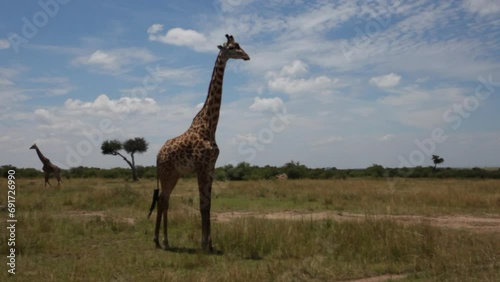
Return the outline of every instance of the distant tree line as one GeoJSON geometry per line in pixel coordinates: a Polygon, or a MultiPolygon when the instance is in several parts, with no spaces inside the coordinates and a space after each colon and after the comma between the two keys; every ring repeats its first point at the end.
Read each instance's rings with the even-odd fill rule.
{"type": "Polygon", "coordinates": [[[386,168],[381,165],[375,164],[363,169],[338,169],[334,167],[330,168],[309,168],[297,162],[291,161],[280,167],[270,166],[258,167],[244,162],[236,165],[228,165],[221,167],[215,169],[215,180],[245,180],[274,179],[277,174],[286,173],[289,179],[340,179],[365,177],[372,178],[398,177],[409,178],[493,178],[500,179],[500,169],[464,168],[448,168],[436,169],[435,166],[404,168],[386,168]]]}
{"type": "MultiPolygon", "coordinates": [[[[61,177],[65,179],[78,178],[107,178],[116,179],[120,178],[126,180],[133,180],[131,170],[130,168],[119,168],[119,167],[108,169],[104,169],[100,168],[79,166],[68,169],[61,169],[61,177]]],[[[11,165],[5,165],[0,168],[0,174],[2,177],[6,177],[9,169],[15,169],[17,178],[43,178],[44,176],[43,171],[32,168],[17,168],[11,165]]],[[[152,166],[136,166],[136,171],[138,178],[156,178],[156,167],[152,166]]]]}
{"type": "MultiPolygon", "coordinates": [[[[268,179],[275,179],[275,176],[282,173],[286,173],[289,179],[340,179],[366,177],[371,178],[400,177],[409,178],[493,178],[500,179],[500,169],[464,168],[441,168],[437,169],[433,166],[406,168],[388,168],[381,165],[375,164],[363,169],[338,169],[334,167],[330,168],[310,168],[298,162],[291,161],[281,166],[271,166],[267,165],[262,167],[243,162],[235,165],[227,165],[216,168],[214,178],[218,181],[238,181],[268,179]]],[[[71,168],[67,170],[62,170],[61,176],[66,179],[73,178],[103,178],[132,180],[131,168],[117,168],[105,169],[90,167],[84,167],[80,166],[71,168]]],[[[10,165],[5,165],[0,168],[0,175],[7,177],[8,169],[15,169],[17,178],[43,178],[43,171],[32,168],[17,168],[10,165]]],[[[136,174],[138,178],[153,179],[156,177],[156,166],[136,166],[136,174]]],[[[187,179],[195,175],[186,175],[187,179]]]]}

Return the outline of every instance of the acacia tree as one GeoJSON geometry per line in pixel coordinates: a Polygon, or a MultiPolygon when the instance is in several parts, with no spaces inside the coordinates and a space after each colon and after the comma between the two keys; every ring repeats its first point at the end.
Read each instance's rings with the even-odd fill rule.
{"type": "Polygon", "coordinates": [[[149,143],[142,137],[137,137],[135,138],[126,140],[125,142],[121,142],[117,140],[106,140],[102,143],[101,148],[102,154],[107,155],[117,155],[123,158],[131,168],[132,172],[133,181],[138,181],[137,173],[135,165],[135,161],[134,154],[139,153],[143,153],[147,151],[149,143]],[[126,151],[129,155],[130,153],[131,160],[127,160],[129,159],[119,152],[122,149],[126,151]]]}
{"type": "Polygon", "coordinates": [[[439,164],[443,163],[444,161],[445,160],[437,155],[432,155],[432,159],[434,164],[434,170],[436,170],[436,166],[439,164]]]}

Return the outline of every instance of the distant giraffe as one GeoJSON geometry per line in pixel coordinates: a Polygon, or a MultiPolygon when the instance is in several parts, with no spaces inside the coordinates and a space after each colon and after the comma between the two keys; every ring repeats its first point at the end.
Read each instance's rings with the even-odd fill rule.
{"type": "Polygon", "coordinates": [[[60,175],[60,168],[57,166],[51,163],[49,159],[44,156],[39,149],[36,144],[34,144],[29,148],[31,149],[35,149],[39,158],[43,165],[42,170],[44,171],[45,181],[45,187],[46,187],[48,183],[52,188],[52,186],[49,181],[50,176],[53,174],[56,178],[58,182],[58,187],[60,187],[60,182],[62,181],[60,175]]]}
{"type": "Polygon", "coordinates": [[[213,251],[210,232],[210,222],[211,194],[214,168],[219,152],[215,137],[218,122],[221,103],[224,72],[226,64],[229,59],[238,59],[249,60],[249,57],[232,36],[226,34],[227,42],[218,47],[220,51],[216,60],[211,79],[206,100],[203,107],[194,118],[192,124],[186,132],[179,136],[166,141],[157,156],[157,181],[161,182],[161,192],[158,196],[159,189],[155,190],[149,216],[153,210],[156,202],[158,201],[158,208],[156,221],[154,242],[157,248],[161,248],[159,241],[159,231],[163,214],[164,220],[164,245],[165,249],[169,248],[167,233],[167,220],[170,195],[181,175],[188,172],[193,172],[197,174],[200,199],[200,210],[202,222],[202,248],[206,251],[213,251]]]}

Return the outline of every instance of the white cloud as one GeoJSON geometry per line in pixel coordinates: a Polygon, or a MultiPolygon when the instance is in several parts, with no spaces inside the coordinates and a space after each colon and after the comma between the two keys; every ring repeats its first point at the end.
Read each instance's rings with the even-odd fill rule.
{"type": "MultiPolygon", "coordinates": [[[[236,134],[236,137],[232,137],[229,141],[228,144],[232,146],[238,146],[243,143],[247,143],[252,144],[259,143],[257,134],[251,133],[248,133],[244,134],[236,134]]],[[[257,150],[263,150],[263,148],[262,147],[258,147],[257,150]]]]}
{"type": "Polygon", "coordinates": [[[389,95],[384,97],[378,100],[383,104],[394,106],[415,106],[420,105],[423,103],[432,101],[432,95],[427,91],[418,89],[420,90],[411,90],[409,91],[405,90],[401,91],[399,95],[389,95]]]}
{"type": "Polygon", "coordinates": [[[500,2],[497,0],[466,0],[463,2],[466,9],[467,10],[473,13],[478,13],[483,16],[495,14],[500,12],[500,2]]]}
{"type": "Polygon", "coordinates": [[[291,65],[286,65],[280,70],[281,75],[294,77],[295,76],[304,74],[308,72],[308,65],[303,62],[299,60],[294,60],[291,65]]]}
{"type": "Polygon", "coordinates": [[[172,82],[179,85],[186,86],[192,86],[200,82],[200,70],[197,68],[168,68],[156,66],[152,75],[156,77],[160,80],[164,80],[172,82]]]}
{"type": "Polygon", "coordinates": [[[172,28],[167,32],[165,36],[160,39],[166,43],[181,46],[189,46],[194,48],[198,45],[204,44],[207,40],[204,35],[194,30],[178,28],[172,28]]]}
{"type": "Polygon", "coordinates": [[[5,39],[0,39],[0,50],[2,49],[6,49],[10,48],[10,44],[9,40],[5,39]]]}
{"type": "Polygon", "coordinates": [[[80,119],[73,116],[66,114],[62,114],[59,111],[52,109],[50,111],[46,109],[36,109],[33,113],[34,118],[37,123],[37,128],[42,132],[50,132],[53,134],[60,130],[64,130],[68,132],[72,132],[80,130],[84,123],[80,119]]]}
{"type": "Polygon", "coordinates": [[[261,112],[269,111],[274,112],[282,111],[280,110],[285,106],[281,98],[277,97],[271,98],[266,98],[254,97],[254,102],[249,108],[254,111],[261,112]]]}
{"type": "Polygon", "coordinates": [[[372,107],[358,107],[356,108],[355,108],[348,110],[350,112],[359,115],[363,117],[367,117],[373,115],[376,111],[376,109],[372,107]]]}
{"type": "Polygon", "coordinates": [[[51,121],[53,116],[51,115],[50,111],[49,111],[45,109],[36,109],[34,112],[35,117],[40,120],[51,121]]]}
{"type": "Polygon", "coordinates": [[[156,67],[147,66],[146,70],[148,74],[142,78],[137,86],[130,88],[123,88],[119,91],[126,96],[150,96],[156,93],[163,94],[173,88],[172,85],[179,85],[185,87],[195,87],[202,81],[200,73],[201,69],[196,67],[178,68],[170,68],[157,65],[156,67]]]}
{"type": "Polygon", "coordinates": [[[301,94],[314,94],[318,99],[322,95],[331,95],[333,92],[333,88],[338,88],[338,79],[333,79],[323,75],[305,78],[302,76],[308,72],[308,65],[299,60],[295,60],[290,64],[284,65],[278,72],[269,71],[265,74],[268,81],[268,88],[273,91],[283,92],[292,96],[297,96],[301,94]]]}
{"type": "Polygon", "coordinates": [[[290,95],[302,94],[307,93],[313,95],[319,92],[331,92],[331,88],[337,81],[336,79],[332,79],[323,75],[315,77],[295,79],[287,77],[278,77],[268,80],[268,86],[271,90],[286,93],[290,95]]]}
{"type": "Polygon", "coordinates": [[[194,30],[188,29],[178,28],[178,27],[168,30],[165,35],[159,34],[159,33],[163,28],[163,26],[159,24],[154,24],[148,28],[149,40],[152,41],[156,41],[168,44],[179,46],[185,46],[191,48],[196,51],[215,51],[214,46],[209,46],[207,38],[202,34],[194,30]]]}
{"type": "Polygon", "coordinates": [[[44,87],[36,89],[42,92],[47,96],[59,96],[68,94],[68,93],[74,89],[74,88],[69,81],[70,80],[66,77],[37,77],[30,80],[33,82],[52,85],[52,87],[48,88],[44,87]]]}
{"type": "Polygon", "coordinates": [[[8,68],[4,67],[0,67],[0,77],[8,78],[10,79],[14,78],[20,74],[27,71],[28,69],[27,67],[19,66],[15,66],[17,67],[8,68]]]}
{"type": "Polygon", "coordinates": [[[60,96],[65,95],[72,91],[73,89],[73,87],[69,86],[63,86],[65,87],[49,89],[46,91],[46,95],[50,97],[51,96],[60,96]]]}
{"type": "Polygon", "coordinates": [[[312,142],[311,143],[312,145],[319,146],[326,145],[342,141],[344,140],[344,138],[340,136],[330,136],[328,137],[319,139],[312,142]]]}
{"type": "Polygon", "coordinates": [[[117,63],[117,57],[113,55],[109,54],[106,53],[100,50],[97,50],[92,54],[88,57],[86,63],[89,64],[103,65],[105,67],[114,67],[117,63]]]}
{"type": "Polygon", "coordinates": [[[400,89],[395,89],[391,90],[394,94],[388,95],[376,101],[382,105],[389,106],[388,110],[392,109],[390,118],[401,123],[412,127],[419,128],[429,129],[433,127],[438,126],[444,123],[442,116],[445,111],[455,103],[463,103],[467,93],[468,88],[446,87],[439,87],[428,89],[424,89],[417,86],[410,86],[400,89]]]}
{"type": "Polygon", "coordinates": [[[391,88],[396,86],[400,83],[401,77],[400,75],[393,73],[392,73],[385,75],[376,77],[372,77],[370,80],[370,84],[376,85],[377,87],[382,88],[391,88]]]}
{"type": "Polygon", "coordinates": [[[163,25],[161,24],[154,24],[150,26],[147,31],[148,34],[155,34],[163,30],[163,25]]]}
{"type": "Polygon", "coordinates": [[[290,30],[294,33],[298,33],[299,36],[310,32],[322,32],[333,28],[350,19],[354,14],[362,12],[358,5],[354,5],[348,1],[341,1],[337,3],[328,2],[319,4],[311,4],[302,14],[290,16],[287,20],[288,21],[290,30]]]}
{"type": "Polygon", "coordinates": [[[125,48],[106,50],[97,50],[89,55],[76,57],[73,61],[73,64],[87,66],[100,72],[111,74],[120,74],[129,71],[131,66],[148,63],[157,59],[149,50],[142,48],[133,48],[125,48]]]}
{"type": "Polygon", "coordinates": [[[385,135],[384,135],[378,138],[378,141],[388,141],[393,140],[397,137],[395,135],[391,134],[387,134],[385,135]]]}
{"type": "MultiPolygon", "coordinates": [[[[148,98],[143,99],[124,97],[117,99],[111,99],[106,95],[102,94],[93,101],[85,101],[69,99],[62,105],[45,108],[37,108],[31,113],[29,121],[35,121],[34,127],[29,130],[28,135],[23,135],[32,142],[32,140],[51,140],[55,143],[63,145],[68,145],[75,149],[76,144],[81,144],[81,140],[87,140],[93,142],[93,147],[84,149],[91,149],[93,153],[98,155],[91,158],[98,158],[100,141],[95,139],[102,138],[106,139],[130,137],[143,135],[142,130],[154,128],[149,122],[152,116],[158,112],[159,108],[155,100],[148,98]],[[107,122],[105,129],[102,129],[102,122],[107,122]],[[138,128],[137,124],[142,124],[138,128]]],[[[58,150],[60,155],[59,162],[63,162],[68,160],[68,146],[61,146],[58,150]]],[[[66,167],[75,165],[70,163],[62,164],[66,167]]],[[[93,162],[90,159],[86,161],[93,162]]],[[[87,156],[85,153],[82,157],[87,156]]]]}
{"type": "Polygon", "coordinates": [[[462,88],[454,87],[438,87],[431,89],[426,89],[416,86],[410,86],[399,89],[392,90],[392,92],[397,94],[392,95],[388,95],[381,98],[378,101],[383,104],[393,106],[407,106],[412,108],[440,106],[447,105],[457,102],[461,102],[465,98],[465,94],[467,94],[467,90],[462,88]]]}
{"type": "Polygon", "coordinates": [[[218,0],[218,5],[222,11],[223,12],[231,12],[235,10],[241,9],[245,6],[250,4],[256,0],[218,0]]]}
{"type": "Polygon", "coordinates": [[[27,68],[22,66],[17,66],[15,67],[0,67],[0,101],[3,101],[0,104],[0,121],[11,118],[19,114],[17,111],[12,111],[16,108],[15,105],[20,104],[24,101],[30,98],[27,92],[34,91],[18,85],[28,81],[20,75],[27,71],[27,68]]]}
{"type": "Polygon", "coordinates": [[[14,83],[8,79],[1,77],[0,78],[0,86],[7,86],[14,85],[14,83]]]}
{"type": "Polygon", "coordinates": [[[110,99],[106,94],[101,94],[92,102],[84,102],[80,100],[68,99],[64,104],[64,109],[74,114],[83,114],[96,116],[107,117],[114,119],[119,118],[123,118],[123,115],[134,114],[149,114],[156,113],[159,109],[154,99],[150,98],[144,98],[122,97],[115,100],[110,99]]]}
{"type": "Polygon", "coordinates": [[[447,109],[447,107],[438,107],[429,109],[422,108],[397,113],[397,118],[402,124],[411,126],[415,128],[428,129],[432,129],[438,126],[442,126],[444,124],[443,115],[447,109]]]}
{"type": "MultiPolygon", "coordinates": [[[[354,29],[353,36],[342,37],[337,39],[332,39],[317,33],[306,34],[301,38],[280,39],[280,43],[276,47],[276,54],[273,59],[271,51],[268,60],[277,61],[283,54],[302,58],[305,62],[327,68],[345,71],[353,71],[373,68],[385,72],[390,71],[400,74],[420,75],[443,76],[470,80],[476,77],[478,73],[493,73],[498,71],[498,65],[488,58],[494,58],[498,43],[494,38],[498,38],[496,32],[490,36],[480,36],[481,32],[491,25],[499,25],[499,21],[489,21],[481,19],[476,22],[468,24],[467,30],[471,33],[461,33],[449,34],[450,29],[461,28],[458,20],[463,18],[463,12],[459,6],[443,2],[438,4],[427,1],[415,1],[411,2],[401,2],[397,6],[389,2],[383,2],[381,9],[373,9],[373,3],[360,5],[362,10],[387,11],[381,18],[371,18],[359,12],[360,21],[355,21],[354,29]],[[440,34],[448,34],[445,38],[439,36],[440,34]],[[371,32],[365,33],[366,29],[371,32]]],[[[352,15],[351,19],[355,19],[359,16],[352,15]]]]}

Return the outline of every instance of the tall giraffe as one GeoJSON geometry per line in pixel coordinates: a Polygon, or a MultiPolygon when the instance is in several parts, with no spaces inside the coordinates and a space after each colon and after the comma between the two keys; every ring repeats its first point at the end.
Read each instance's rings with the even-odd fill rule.
{"type": "Polygon", "coordinates": [[[53,174],[56,178],[58,182],[58,188],[60,185],[61,180],[62,182],[60,175],[60,168],[57,166],[51,163],[50,160],[43,155],[35,143],[29,148],[31,149],[35,149],[39,158],[43,165],[42,170],[44,171],[45,181],[45,188],[49,183],[49,186],[52,186],[49,181],[51,174],[53,174]]]}
{"type": "Polygon", "coordinates": [[[210,232],[210,222],[211,194],[214,169],[219,152],[215,137],[218,122],[221,103],[224,72],[226,64],[229,59],[238,59],[249,60],[250,58],[234,39],[233,37],[226,34],[227,42],[218,46],[220,50],[216,60],[208,90],[208,94],[203,107],[194,118],[192,123],[188,130],[179,136],[166,141],[157,154],[157,179],[161,184],[161,192],[158,196],[160,185],[155,191],[148,218],[154,209],[156,201],[158,205],[154,241],[157,248],[161,248],[159,241],[159,232],[162,215],[164,218],[164,248],[168,250],[167,221],[170,195],[181,175],[190,172],[196,173],[197,177],[200,199],[200,209],[202,225],[202,248],[206,251],[213,251],[210,232]]]}

